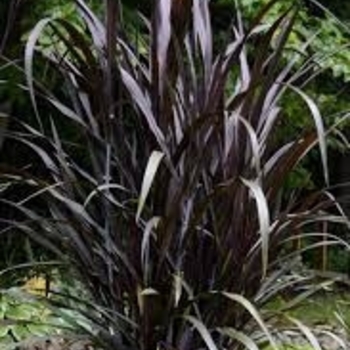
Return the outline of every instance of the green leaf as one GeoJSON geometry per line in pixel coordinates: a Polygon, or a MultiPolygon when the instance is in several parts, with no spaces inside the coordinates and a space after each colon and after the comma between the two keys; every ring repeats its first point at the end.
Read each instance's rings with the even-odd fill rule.
{"type": "Polygon", "coordinates": [[[39,336],[43,336],[54,333],[55,331],[52,326],[47,325],[45,324],[29,323],[27,326],[27,328],[29,332],[30,335],[39,336]]]}
{"type": "Polygon", "coordinates": [[[8,326],[2,325],[1,324],[1,319],[0,321],[0,338],[2,338],[6,337],[8,333],[11,329],[11,326],[7,325],[8,326]]]}
{"type": "Polygon", "coordinates": [[[36,311],[35,307],[27,304],[19,304],[8,309],[6,316],[7,318],[17,320],[30,320],[33,315],[35,315],[35,311],[36,311]]]}
{"type": "Polygon", "coordinates": [[[21,340],[27,338],[31,333],[27,327],[26,325],[21,325],[20,324],[12,326],[11,330],[16,339],[21,340]]]}

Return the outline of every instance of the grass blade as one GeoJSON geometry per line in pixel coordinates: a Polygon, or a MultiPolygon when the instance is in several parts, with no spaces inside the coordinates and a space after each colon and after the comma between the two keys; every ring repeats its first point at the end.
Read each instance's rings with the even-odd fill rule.
{"type": "Polygon", "coordinates": [[[207,328],[201,321],[194,317],[189,315],[186,315],[182,317],[189,322],[194,326],[201,336],[206,345],[209,350],[218,350],[217,346],[216,346],[212,337],[210,334],[209,330],[207,328]]]}
{"type": "Polygon", "coordinates": [[[260,231],[261,238],[262,260],[262,268],[263,276],[265,276],[267,271],[268,265],[269,245],[270,223],[270,217],[268,203],[261,186],[255,179],[255,181],[247,180],[242,178],[242,183],[250,189],[252,194],[255,199],[257,207],[258,216],[260,231]]]}
{"type": "Polygon", "coordinates": [[[278,350],[276,343],[268,329],[266,324],[264,322],[256,309],[250,301],[242,296],[242,295],[235,294],[233,293],[223,292],[219,294],[221,294],[227,298],[238,303],[244,307],[251,315],[256,321],[259,325],[268,339],[270,343],[274,350],[278,350]]]}
{"type": "Polygon", "coordinates": [[[259,350],[259,349],[256,343],[249,337],[243,333],[232,328],[218,328],[217,331],[222,334],[231,338],[237,340],[241,343],[249,350],[259,350]]]}
{"type": "Polygon", "coordinates": [[[30,33],[25,48],[25,56],[24,61],[25,67],[25,71],[29,92],[31,100],[37,120],[39,128],[42,132],[43,128],[42,122],[41,120],[38,109],[35,96],[33,73],[33,59],[34,55],[35,47],[39,39],[47,25],[49,24],[52,19],[50,18],[45,18],[40,20],[33,29],[30,33]]]}
{"type": "Polygon", "coordinates": [[[148,163],[144,174],[141,191],[136,215],[136,222],[138,222],[143,209],[150,190],[152,185],[159,166],[164,156],[164,153],[157,151],[153,151],[148,161],[148,163]]]}

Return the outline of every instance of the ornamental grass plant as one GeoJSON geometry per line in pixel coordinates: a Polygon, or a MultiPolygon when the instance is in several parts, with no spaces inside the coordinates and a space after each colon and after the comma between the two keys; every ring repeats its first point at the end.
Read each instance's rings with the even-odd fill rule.
{"type": "MultiPolygon", "coordinates": [[[[30,33],[25,47],[24,68],[27,87],[36,117],[30,122],[15,118],[4,142],[21,145],[28,153],[19,170],[3,166],[1,176],[3,185],[1,204],[11,210],[11,219],[3,218],[3,233],[22,232],[46,248],[71,268],[72,278],[78,279],[88,298],[73,297],[76,305],[92,325],[92,334],[105,349],[131,350],[258,349],[267,344],[278,350],[271,315],[266,318],[259,311],[261,307],[284,289],[306,282],[302,277],[291,273],[291,263],[305,250],[327,245],[348,245],[335,235],[320,229],[322,222],[347,223],[340,207],[331,194],[324,190],[285,189],[285,183],[311,149],[318,149],[325,189],[329,182],[327,162],[327,128],[316,104],[299,86],[300,81],[314,73],[317,67],[305,54],[308,43],[288,61],[282,57],[298,11],[298,6],[292,6],[271,25],[264,25],[263,18],[277,1],[269,2],[249,25],[243,22],[238,8],[232,16],[232,27],[225,44],[215,42],[208,0],[154,1],[151,19],[140,15],[138,28],[131,28],[125,20],[120,2],[112,0],[105,1],[103,18],[94,13],[83,0],[76,0],[77,22],[67,21],[64,17],[46,18],[39,21],[30,33]],[[286,91],[307,108],[312,125],[301,133],[281,138],[279,132],[282,119],[289,118],[281,106],[286,91]],[[45,65],[46,76],[37,74],[39,65],[45,65]],[[309,246],[295,244],[306,237],[309,246]],[[60,82],[52,89],[50,79],[60,82]]],[[[311,330],[296,320],[289,319],[290,324],[297,327],[315,349],[321,348],[311,330]]]]}

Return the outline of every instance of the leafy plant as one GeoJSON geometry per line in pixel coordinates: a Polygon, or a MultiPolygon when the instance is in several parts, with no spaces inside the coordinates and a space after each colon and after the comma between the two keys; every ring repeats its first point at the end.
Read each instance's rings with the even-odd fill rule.
{"type": "MultiPolygon", "coordinates": [[[[214,50],[208,0],[156,1],[151,22],[143,17],[138,34],[123,29],[122,10],[117,1],[107,0],[105,8],[106,21],[102,22],[81,0],[75,0],[77,9],[85,24],[83,29],[62,18],[43,18],[30,33],[25,50],[25,74],[36,117],[36,126],[17,120],[17,129],[8,134],[7,142],[17,142],[26,146],[33,156],[28,165],[15,173],[5,168],[1,179],[11,182],[11,190],[2,203],[18,212],[18,219],[5,221],[9,227],[22,231],[69,263],[92,299],[82,302],[84,315],[93,322],[93,334],[106,348],[121,349],[238,349],[244,347],[257,350],[258,344],[269,343],[276,350],[276,342],[257,309],[284,288],[299,283],[301,278],[288,274],[291,259],[299,254],[294,243],[302,237],[312,237],[317,241],[303,250],[324,245],[347,244],[337,237],[319,230],[320,222],[346,222],[339,207],[331,195],[324,191],[305,192],[292,189],[284,193],[284,183],[308,152],[317,144],[321,155],[324,180],[328,183],[326,132],[317,105],[296,84],[302,73],[292,70],[299,54],[284,65],[281,59],[284,46],[293,28],[297,7],[292,5],[270,26],[261,26],[261,20],[276,1],[269,3],[258,15],[250,28],[245,28],[238,10],[228,45],[214,50]],[[309,110],[313,126],[285,140],[275,137],[280,121],[286,117],[280,107],[285,91],[292,91],[309,110]],[[33,60],[35,51],[49,62],[49,73],[62,74],[62,92],[53,91],[42,81],[36,81],[33,60]],[[51,115],[41,115],[40,105],[50,105],[55,112],[51,115]],[[19,185],[26,188],[19,200],[12,190],[19,185]],[[51,36],[52,45],[40,46],[40,39],[45,31],[45,42],[51,36]],[[33,173],[31,161],[42,164],[33,173]],[[63,138],[68,127],[70,137],[63,138]]],[[[309,330],[308,339],[316,349],[318,341],[309,330]]]]}
{"type": "Polygon", "coordinates": [[[40,337],[49,335],[53,336],[59,334],[58,329],[64,325],[62,321],[53,315],[45,305],[33,299],[27,297],[17,288],[13,288],[11,289],[1,291],[0,298],[0,342],[2,346],[8,345],[9,350],[12,343],[14,348],[17,343],[31,337],[40,337]]]}
{"type": "Polygon", "coordinates": [[[77,313],[70,308],[58,307],[66,290],[70,290],[72,296],[79,292],[79,288],[75,288],[73,292],[70,287],[60,280],[56,280],[54,289],[48,297],[50,299],[45,298],[46,290],[46,279],[40,276],[29,278],[23,286],[0,290],[0,341],[1,349],[11,350],[35,348],[41,349],[44,343],[48,346],[48,344],[53,344],[54,348],[61,348],[58,343],[66,344],[68,347],[70,343],[87,344],[86,338],[83,334],[79,334],[79,330],[90,330],[90,325],[81,313],[77,313]]]}

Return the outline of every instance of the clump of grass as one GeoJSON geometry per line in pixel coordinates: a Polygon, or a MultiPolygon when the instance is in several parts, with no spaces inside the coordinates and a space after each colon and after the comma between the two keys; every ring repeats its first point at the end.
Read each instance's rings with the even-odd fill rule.
{"type": "MultiPolygon", "coordinates": [[[[326,133],[317,105],[296,85],[302,73],[293,69],[295,61],[283,62],[282,51],[297,15],[297,7],[292,6],[269,27],[260,26],[263,16],[275,4],[274,0],[261,10],[251,28],[245,28],[238,9],[227,45],[214,50],[208,0],[172,2],[167,0],[155,1],[152,20],[143,19],[143,26],[136,38],[125,30],[120,3],[112,0],[106,1],[104,22],[100,20],[82,0],[76,0],[77,10],[84,23],[81,28],[62,18],[45,18],[38,23],[29,36],[25,51],[25,74],[37,121],[32,126],[18,120],[18,130],[9,134],[9,140],[25,145],[41,167],[33,176],[27,168],[14,176],[8,171],[1,177],[26,186],[26,194],[21,198],[1,200],[3,204],[15,209],[19,216],[8,222],[9,226],[25,233],[70,264],[91,298],[80,311],[94,324],[93,333],[105,348],[127,350],[224,348],[233,349],[247,348],[257,350],[262,335],[277,350],[276,342],[257,309],[286,287],[301,282],[297,275],[287,281],[280,278],[289,270],[290,259],[299,253],[293,243],[306,236],[322,240],[324,245],[347,244],[334,235],[317,231],[318,221],[345,222],[340,209],[331,195],[324,191],[283,196],[285,180],[312,147],[319,147],[325,184],[328,180],[326,133]],[[314,126],[286,141],[275,137],[279,119],[285,117],[279,106],[285,90],[291,90],[308,108],[314,126]],[[62,90],[59,95],[34,78],[33,60],[36,53],[48,62],[49,70],[62,77],[62,90]],[[40,38],[44,31],[52,40],[51,46],[40,49],[40,38]],[[40,103],[52,106],[52,116],[41,115],[40,103]]],[[[317,339],[310,333],[310,344],[318,344],[317,339]]]]}

